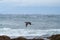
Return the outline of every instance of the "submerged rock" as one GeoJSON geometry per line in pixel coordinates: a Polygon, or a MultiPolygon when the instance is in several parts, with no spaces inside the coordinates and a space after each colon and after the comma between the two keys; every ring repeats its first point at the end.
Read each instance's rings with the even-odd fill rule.
{"type": "Polygon", "coordinates": [[[43,39],[31,39],[34,40],[45,40],[43,39]]]}
{"type": "Polygon", "coordinates": [[[44,40],[44,38],[42,37],[36,37],[31,40],[44,40]]]}

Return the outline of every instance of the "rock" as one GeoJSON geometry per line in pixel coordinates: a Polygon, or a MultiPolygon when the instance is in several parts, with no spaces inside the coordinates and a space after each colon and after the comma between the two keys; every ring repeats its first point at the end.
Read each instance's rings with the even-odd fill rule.
{"type": "Polygon", "coordinates": [[[2,35],[4,36],[0,36],[0,40],[10,40],[10,37],[6,36],[2,35]]]}
{"type": "Polygon", "coordinates": [[[60,40],[60,34],[56,34],[58,35],[53,35],[48,38],[51,40],[60,40]]]}
{"type": "Polygon", "coordinates": [[[31,39],[34,40],[45,40],[43,39],[31,39]]]}
{"type": "Polygon", "coordinates": [[[27,40],[27,39],[23,37],[20,37],[11,39],[12,40],[27,40]]]}
{"type": "Polygon", "coordinates": [[[37,37],[33,38],[33,40],[44,40],[44,38],[39,38],[41,37],[35,38],[37,37]]]}

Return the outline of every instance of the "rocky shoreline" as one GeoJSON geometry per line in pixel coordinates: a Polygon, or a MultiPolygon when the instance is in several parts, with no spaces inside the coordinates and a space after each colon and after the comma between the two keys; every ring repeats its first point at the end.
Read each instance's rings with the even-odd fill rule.
{"type": "Polygon", "coordinates": [[[55,34],[57,35],[53,35],[49,37],[44,38],[42,37],[37,37],[39,38],[36,37],[32,39],[28,39],[24,37],[23,37],[11,38],[8,36],[4,35],[0,36],[0,40],[60,40],[60,34],[55,34]]]}

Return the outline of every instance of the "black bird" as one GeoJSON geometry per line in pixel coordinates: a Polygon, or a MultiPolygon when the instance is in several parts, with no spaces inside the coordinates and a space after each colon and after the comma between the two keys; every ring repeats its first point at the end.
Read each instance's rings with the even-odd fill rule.
{"type": "Polygon", "coordinates": [[[31,25],[31,22],[25,22],[26,27],[29,25],[27,24],[31,25]]]}

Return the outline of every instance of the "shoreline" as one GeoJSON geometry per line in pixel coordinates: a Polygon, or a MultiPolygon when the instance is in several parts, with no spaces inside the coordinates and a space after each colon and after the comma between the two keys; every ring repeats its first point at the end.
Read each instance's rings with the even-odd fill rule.
{"type": "Polygon", "coordinates": [[[28,39],[28,35],[27,37],[22,36],[16,37],[12,37],[12,38],[6,35],[2,35],[0,36],[0,40],[55,40],[60,40],[60,34],[55,34],[57,35],[52,35],[48,37],[45,37],[45,38],[41,36],[32,37],[29,39],[28,39]]]}

